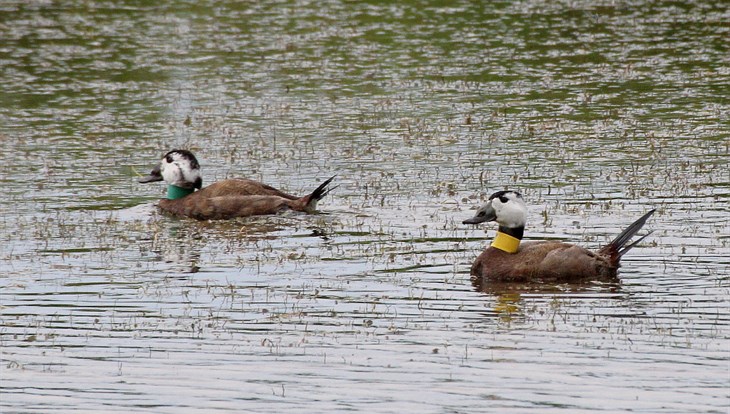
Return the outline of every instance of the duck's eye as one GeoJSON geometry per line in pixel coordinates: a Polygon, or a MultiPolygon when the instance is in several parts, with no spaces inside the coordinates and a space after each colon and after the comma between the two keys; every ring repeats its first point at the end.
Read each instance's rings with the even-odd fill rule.
{"type": "Polygon", "coordinates": [[[510,200],[505,196],[503,195],[499,197],[499,199],[502,203],[506,203],[510,200]]]}
{"type": "Polygon", "coordinates": [[[166,162],[168,163],[172,163],[173,161],[173,157],[171,155],[167,155],[166,158],[166,162]]]}

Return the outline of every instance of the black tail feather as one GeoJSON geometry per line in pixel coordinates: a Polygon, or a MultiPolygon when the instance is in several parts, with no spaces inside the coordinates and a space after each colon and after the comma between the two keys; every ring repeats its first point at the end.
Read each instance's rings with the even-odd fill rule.
{"type": "Polygon", "coordinates": [[[334,189],[338,187],[336,186],[328,188],[328,186],[332,180],[336,177],[336,174],[325,181],[316,188],[310,195],[310,199],[319,200],[323,198],[328,194],[334,189]]]}
{"type": "Polygon", "coordinates": [[[631,238],[635,236],[641,229],[649,218],[657,209],[652,209],[619,234],[612,242],[600,249],[600,254],[608,255],[615,264],[618,264],[621,257],[650,234],[650,232],[632,243],[627,245],[631,238]]]}
{"type": "Polygon", "coordinates": [[[314,191],[304,198],[305,204],[306,202],[305,211],[312,213],[316,210],[317,202],[323,198],[338,186],[331,187],[327,187],[330,183],[336,176],[336,174],[325,181],[317,187],[314,191]]]}
{"type": "Polygon", "coordinates": [[[621,249],[619,253],[621,256],[627,252],[632,248],[642,241],[647,237],[653,233],[653,230],[651,231],[641,237],[637,240],[626,246],[622,249],[621,249]]]}

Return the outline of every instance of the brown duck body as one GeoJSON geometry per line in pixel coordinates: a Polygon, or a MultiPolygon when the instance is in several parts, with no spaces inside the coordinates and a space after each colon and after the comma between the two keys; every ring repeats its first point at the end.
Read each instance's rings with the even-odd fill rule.
{"type": "Polygon", "coordinates": [[[229,196],[207,197],[201,196],[201,191],[182,198],[173,200],[167,199],[161,199],[158,205],[160,209],[171,214],[193,218],[199,220],[221,220],[258,215],[276,214],[285,210],[305,211],[306,203],[296,200],[291,200],[275,196],[256,195],[244,196],[229,196]]]}
{"type": "Polygon", "coordinates": [[[256,181],[244,179],[228,179],[216,183],[178,199],[161,199],[158,204],[160,209],[174,215],[188,217],[200,220],[221,220],[258,215],[276,214],[286,210],[306,212],[313,212],[317,201],[323,196],[324,187],[328,184],[329,179],[311,194],[303,197],[297,197],[283,192],[275,188],[256,181]]]}
{"type": "Polygon", "coordinates": [[[534,282],[556,283],[563,282],[578,282],[591,280],[608,281],[617,280],[618,260],[614,263],[609,256],[592,252],[576,245],[553,241],[542,242],[523,242],[516,253],[509,253],[491,246],[479,255],[471,269],[472,279],[478,279],[482,282],[515,282],[519,283],[534,282]]]}

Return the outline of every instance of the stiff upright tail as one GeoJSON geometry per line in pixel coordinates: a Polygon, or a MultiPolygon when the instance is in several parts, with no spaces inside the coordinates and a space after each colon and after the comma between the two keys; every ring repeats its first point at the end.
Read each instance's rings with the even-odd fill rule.
{"type": "Polygon", "coordinates": [[[630,244],[627,244],[631,238],[639,232],[649,218],[657,209],[653,209],[647,213],[633,223],[616,237],[613,241],[599,250],[599,254],[610,257],[611,262],[615,265],[618,265],[621,257],[645,238],[652,233],[651,231],[634,242],[630,244]]]}
{"type": "Polygon", "coordinates": [[[331,191],[338,186],[328,187],[330,183],[336,176],[333,176],[320,184],[312,193],[302,198],[305,203],[305,211],[311,213],[315,211],[317,206],[317,202],[326,196],[331,191]]]}

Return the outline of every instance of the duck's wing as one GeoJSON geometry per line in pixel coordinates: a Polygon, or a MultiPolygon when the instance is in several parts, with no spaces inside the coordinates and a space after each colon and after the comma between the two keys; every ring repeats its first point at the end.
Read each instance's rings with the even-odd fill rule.
{"type": "Polygon", "coordinates": [[[217,182],[206,187],[200,191],[202,197],[211,198],[215,197],[236,196],[251,196],[256,195],[275,196],[290,200],[297,200],[299,197],[286,193],[278,189],[263,183],[257,181],[246,179],[228,179],[217,182]]]}

